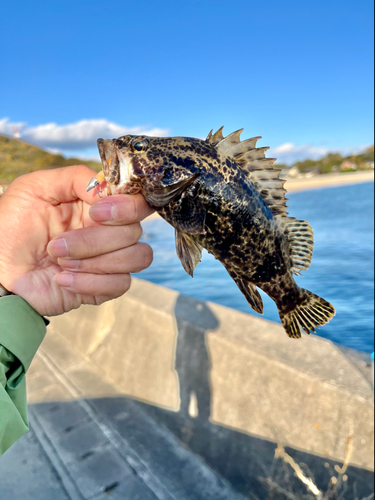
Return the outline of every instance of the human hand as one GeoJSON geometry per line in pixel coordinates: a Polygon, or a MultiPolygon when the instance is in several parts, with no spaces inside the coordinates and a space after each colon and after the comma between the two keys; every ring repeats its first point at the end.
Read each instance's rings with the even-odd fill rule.
{"type": "Polygon", "coordinates": [[[58,315],[86,304],[99,304],[122,295],[129,289],[131,280],[129,272],[138,272],[150,265],[152,261],[152,251],[148,244],[138,242],[142,232],[139,222],[153,212],[141,195],[122,195],[107,197],[99,201],[96,192],[86,192],[87,184],[93,176],[93,171],[86,166],[74,166],[30,173],[16,179],[0,199],[0,283],[10,291],[22,297],[41,315],[51,316],[58,315]]]}

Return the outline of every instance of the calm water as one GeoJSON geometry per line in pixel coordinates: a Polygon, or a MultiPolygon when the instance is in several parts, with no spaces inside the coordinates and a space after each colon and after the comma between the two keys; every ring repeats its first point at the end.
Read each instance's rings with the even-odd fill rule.
{"type": "MultiPolygon", "coordinates": [[[[304,276],[295,278],[298,284],[323,297],[335,306],[337,313],[331,322],[319,331],[320,335],[346,346],[369,352],[374,351],[374,211],[374,184],[369,182],[361,184],[293,193],[289,194],[289,213],[299,219],[307,220],[314,229],[315,243],[313,259],[310,269],[304,272],[304,276]]],[[[189,295],[202,300],[208,300],[249,313],[254,314],[243,296],[220,263],[204,251],[202,261],[196,268],[193,279],[185,273],[175,252],[174,229],[161,219],[145,222],[143,239],[154,248],[154,262],[150,268],[140,273],[139,277],[176,290],[185,295],[189,295]]],[[[264,303],[264,318],[280,322],[274,302],[261,292],[264,303]]]]}

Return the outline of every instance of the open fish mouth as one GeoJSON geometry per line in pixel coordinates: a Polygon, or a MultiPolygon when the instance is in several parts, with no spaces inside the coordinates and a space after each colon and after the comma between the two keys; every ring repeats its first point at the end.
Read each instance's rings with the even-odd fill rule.
{"type": "Polygon", "coordinates": [[[104,140],[100,138],[97,141],[100,156],[103,166],[104,177],[107,184],[107,188],[108,194],[135,194],[141,191],[141,187],[140,184],[134,181],[134,175],[131,159],[117,148],[114,140],[104,140]]]}
{"type": "Polygon", "coordinates": [[[113,184],[118,184],[120,179],[120,175],[119,160],[118,155],[116,149],[112,140],[104,140],[100,138],[97,142],[98,147],[100,156],[103,166],[104,177],[108,183],[113,184]]]}
{"type": "Polygon", "coordinates": [[[97,144],[100,156],[103,166],[107,165],[110,158],[115,152],[115,148],[112,140],[105,140],[101,138],[97,139],[97,144]]]}

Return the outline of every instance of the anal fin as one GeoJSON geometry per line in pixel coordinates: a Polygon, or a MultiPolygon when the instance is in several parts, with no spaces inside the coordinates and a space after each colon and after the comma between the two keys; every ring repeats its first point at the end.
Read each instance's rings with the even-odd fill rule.
{"type": "Polygon", "coordinates": [[[238,275],[235,272],[227,270],[229,274],[235,282],[238,287],[245,297],[249,304],[251,308],[260,314],[263,314],[263,303],[262,298],[255,285],[249,281],[238,275]]]}
{"type": "Polygon", "coordinates": [[[176,247],[176,251],[179,258],[185,271],[193,278],[193,272],[195,268],[200,261],[202,256],[202,246],[195,240],[194,236],[188,234],[176,229],[175,231],[176,247]]]}

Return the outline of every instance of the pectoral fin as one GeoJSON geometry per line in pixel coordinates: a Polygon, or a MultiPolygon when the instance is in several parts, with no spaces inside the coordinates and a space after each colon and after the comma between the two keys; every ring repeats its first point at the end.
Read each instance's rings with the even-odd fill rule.
{"type": "Polygon", "coordinates": [[[179,258],[185,271],[193,278],[193,272],[198,263],[200,262],[202,254],[202,246],[195,240],[193,236],[176,229],[175,233],[176,243],[176,251],[179,258]]]}
{"type": "Polygon", "coordinates": [[[170,209],[172,213],[174,227],[190,234],[205,234],[205,225],[206,211],[204,207],[199,203],[198,199],[187,194],[186,196],[182,195],[179,199],[170,203],[170,209]]]}
{"type": "Polygon", "coordinates": [[[183,177],[175,182],[168,182],[167,184],[165,180],[159,184],[150,184],[150,186],[145,186],[142,193],[150,205],[155,208],[163,207],[170,203],[174,199],[180,195],[194,182],[197,177],[197,174],[190,174],[183,177]]]}

